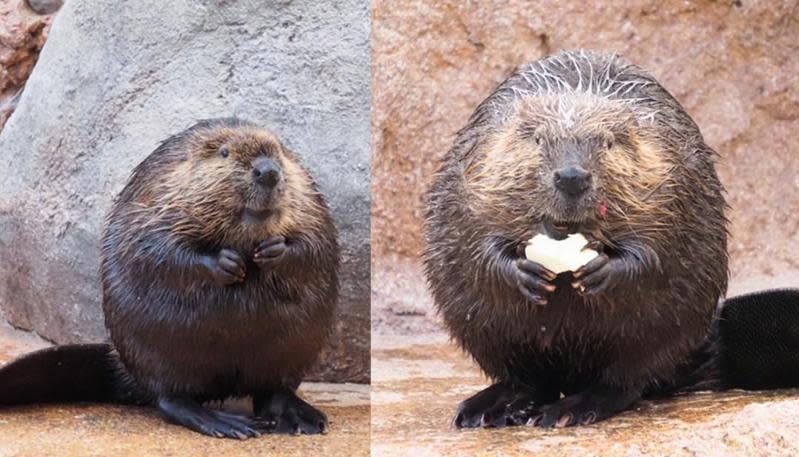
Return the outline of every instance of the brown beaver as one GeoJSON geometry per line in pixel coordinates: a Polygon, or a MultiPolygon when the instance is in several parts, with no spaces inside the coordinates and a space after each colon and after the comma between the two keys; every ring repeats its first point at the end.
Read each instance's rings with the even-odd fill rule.
{"type": "Polygon", "coordinates": [[[309,174],[273,134],[239,119],[204,120],[165,141],[137,167],[109,213],[102,246],[103,309],[113,345],[81,345],[57,347],[29,355],[0,370],[0,404],[52,401],[85,400],[155,403],[167,419],[209,436],[247,438],[265,432],[292,433],[321,433],[327,428],[326,416],[294,394],[306,370],[313,364],[330,330],[337,296],[338,247],[334,225],[323,198],[309,174]],[[206,409],[201,402],[253,395],[255,418],[206,409]]]}
{"type": "MultiPolygon", "coordinates": [[[[686,111],[653,77],[618,57],[581,51],[556,54],[521,67],[478,106],[446,155],[427,197],[424,264],[437,308],[456,342],[473,357],[495,384],[461,403],[453,423],[458,427],[498,426],[528,423],[545,427],[593,423],[628,408],[644,395],[657,395],[698,388],[765,387],[799,384],[799,359],[783,348],[775,358],[792,360],[793,364],[770,364],[771,381],[765,382],[762,363],[750,355],[766,353],[766,347],[747,347],[751,334],[799,348],[799,334],[765,321],[719,320],[713,329],[714,312],[726,291],[728,274],[726,202],[713,164],[717,158],[686,111]],[[559,239],[571,233],[583,233],[602,254],[578,270],[557,275],[524,257],[519,246],[539,232],[559,239]],[[749,329],[743,332],[732,330],[738,325],[749,329]],[[733,368],[749,363],[745,372],[733,368]]],[[[730,317],[754,312],[752,306],[793,307],[799,306],[799,294],[793,290],[741,297],[720,311],[730,317]]]]}

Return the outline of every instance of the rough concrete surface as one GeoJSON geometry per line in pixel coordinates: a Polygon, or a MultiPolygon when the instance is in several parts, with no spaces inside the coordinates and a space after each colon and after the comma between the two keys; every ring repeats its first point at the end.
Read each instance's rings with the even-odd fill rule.
{"type": "Polygon", "coordinates": [[[255,121],[275,131],[309,168],[329,201],[343,245],[342,295],[331,345],[314,377],[331,381],[367,381],[369,373],[369,176],[370,164],[369,99],[369,12],[366,0],[347,0],[338,2],[288,1],[270,2],[269,8],[254,0],[225,1],[103,1],[68,1],[56,17],[49,37],[12,117],[0,136],[0,294],[0,307],[10,322],[58,342],[99,340],[104,337],[98,275],[100,237],[104,215],[132,170],[162,140],[204,118],[235,115],[255,121]]]}
{"type": "MultiPolygon", "coordinates": [[[[304,383],[300,388],[301,395],[324,411],[330,420],[330,431],[325,435],[295,437],[291,436],[265,435],[259,438],[243,441],[209,438],[165,422],[153,408],[90,404],[39,405],[0,409],[0,456],[62,457],[77,456],[177,456],[181,455],[204,456],[340,456],[369,456],[369,386],[360,384],[304,383]]],[[[24,353],[45,347],[48,343],[30,334],[13,329],[0,323],[0,365],[24,353]]],[[[248,406],[246,401],[237,401],[224,405],[227,409],[240,411],[248,406]]]]}
{"type": "Polygon", "coordinates": [[[421,245],[422,194],[438,161],[477,104],[518,65],[562,49],[585,48],[618,53],[653,73],[697,121],[708,143],[722,155],[719,171],[730,204],[732,271],[734,275],[768,274],[799,267],[792,246],[799,244],[799,58],[799,0],[751,1],[616,0],[588,3],[576,0],[546,0],[532,3],[520,0],[479,2],[407,0],[396,1],[378,0],[373,3],[373,181],[373,232],[375,259],[390,251],[415,256],[421,245]]]}

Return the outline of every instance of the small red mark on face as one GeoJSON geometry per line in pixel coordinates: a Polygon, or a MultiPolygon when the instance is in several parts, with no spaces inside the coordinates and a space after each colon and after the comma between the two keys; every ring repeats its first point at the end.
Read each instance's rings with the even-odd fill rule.
{"type": "Polygon", "coordinates": [[[604,218],[606,216],[607,212],[607,203],[605,202],[603,202],[600,204],[599,211],[600,216],[604,218]]]}

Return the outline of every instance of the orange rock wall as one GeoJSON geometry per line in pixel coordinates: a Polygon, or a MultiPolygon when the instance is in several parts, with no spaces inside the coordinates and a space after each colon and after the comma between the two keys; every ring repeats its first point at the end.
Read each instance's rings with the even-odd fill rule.
{"type": "Polygon", "coordinates": [[[39,53],[46,40],[48,30],[55,14],[40,15],[33,11],[24,0],[3,0],[0,4],[0,131],[16,105],[16,97],[30,74],[38,58],[39,53]]]}

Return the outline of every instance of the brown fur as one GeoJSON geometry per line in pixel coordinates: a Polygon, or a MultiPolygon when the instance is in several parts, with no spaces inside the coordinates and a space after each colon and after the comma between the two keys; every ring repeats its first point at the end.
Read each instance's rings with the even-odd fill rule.
{"type": "MultiPolygon", "coordinates": [[[[289,368],[279,375],[290,385],[298,383],[300,375],[315,358],[329,330],[337,291],[335,276],[338,258],[334,227],[325,203],[308,173],[274,135],[251,124],[236,120],[204,122],[168,140],[136,169],[109,215],[103,253],[106,321],[113,337],[118,336],[127,343],[130,339],[127,321],[142,312],[136,302],[125,304],[138,286],[133,278],[122,280],[134,271],[140,276],[158,275],[146,286],[156,291],[160,284],[171,289],[164,294],[182,296],[184,300],[239,301],[245,296],[258,301],[241,303],[243,310],[261,306],[275,319],[284,320],[283,328],[273,331],[273,338],[286,339],[281,344],[294,344],[292,333],[304,328],[302,346],[309,349],[281,362],[289,368]],[[195,253],[215,253],[220,249],[233,249],[248,263],[245,283],[223,287],[208,284],[206,279],[191,272],[195,253]],[[258,243],[278,235],[297,241],[307,264],[289,265],[272,273],[260,270],[252,261],[252,254],[258,243]],[[251,181],[252,161],[259,156],[269,157],[281,167],[283,176],[267,202],[260,198],[251,181]],[[269,216],[262,220],[252,220],[243,210],[269,208],[269,216]],[[225,159],[218,155],[221,148],[226,148],[229,155],[225,159]],[[207,289],[205,298],[196,294],[207,289]]],[[[125,359],[137,358],[139,348],[116,344],[125,359]]],[[[158,320],[173,310],[153,308],[158,320]]],[[[233,326],[236,313],[231,311],[229,318],[233,326]]]]}
{"type": "Polygon", "coordinates": [[[266,411],[276,394],[289,398],[288,405],[309,411],[302,432],[317,433],[324,429],[325,417],[292,394],[318,355],[330,331],[337,297],[338,250],[335,227],[326,205],[313,180],[294,155],[269,132],[239,119],[206,120],[164,142],[137,168],[109,214],[104,240],[102,273],[106,324],[120,358],[123,383],[159,401],[159,408],[173,420],[195,428],[195,422],[174,402],[254,395],[256,414],[277,414],[278,429],[292,433],[293,413],[287,412],[287,424],[280,426],[280,412],[266,411]],[[274,186],[267,189],[254,181],[254,166],[270,159],[280,170],[274,186]],[[255,256],[262,245],[276,239],[286,247],[276,263],[255,256]],[[238,260],[242,273],[234,276],[220,264],[224,252],[238,260]]]}
{"type": "MultiPolygon", "coordinates": [[[[716,304],[726,291],[727,271],[725,200],[714,169],[716,153],[705,144],[697,126],[672,96],[647,73],[615,56],[580,51],[559,53],[521,67],[479,105],[445,157],[428,195],[424,261],[435,303],[453,337],[499,386],[511,386],[511,395],[532,395],[531,402],[552,403],[561,393],[579,395],[549,410],[574,405],[607,405],[592,420],[604,418],[630,405],[644,389],[673,382],[677,368],[705,341],[716,304]],[[520,270],[519,246],[536,234],[555,226],[566,226],[596,241],[608,265],[596,271],[600,286],[582,294],[571,272],[545,283],[558,286],[554,291],[545,290],[540,276],[520,270]],[[555,187],[555,171],[577,164],[591,173],[590,188],[577,199],[567,197],[555,187]]],[[[479,394],[461,405],[464,424],[473,424],[469,411],[506,389],[498,387],[485,395],[479,394]]],[[[543,421],[550,425],[561,416],[543,421]]]]}

